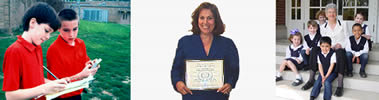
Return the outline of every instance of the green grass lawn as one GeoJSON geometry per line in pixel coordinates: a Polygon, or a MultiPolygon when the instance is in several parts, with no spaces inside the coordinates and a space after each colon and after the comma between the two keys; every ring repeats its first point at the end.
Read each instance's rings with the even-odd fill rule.
{"type": "MultiPolygon", "coordinates": [[[[126,100],[130,100],[130,35],[130,25],[123,25],[112,23],[105,23],[93,22],[81,20],[80,22],[79,29],[78,38],[79,38],[85,41],[88,56],[92,59],[97,58],[102,58],[101,67],[95,76],[95,79],[88,89],[88,93],[84,93],[82,96],[84,100],[97,98],[103,100],[111,100],[115,99],[126,100]]],[[[12,36],[1,35],[1,37],[10,37],[0,39],[0,56],[1,66],[3,61],[4,55],[6,48],[16,40],[16,35],[12,36]]],[[[57,36],[60,33],[54,32],[49,40],[41,44],[43,51],[44,61],[44,65],[46,65],[46,53],[48,48],[52,42],[56,40],[57,36]]],[[[5,99],[4,91],[0,91],[0,100],[1,98],[5,99]]],[[[2,88],[3,75],[2,70],[0,73],[1,86],[2,88]]],[[[14,33],[17,34],[22,34],[20,33],[14,33]]],[[[46,76],[46,70],[45,73],[46,76]]]]}

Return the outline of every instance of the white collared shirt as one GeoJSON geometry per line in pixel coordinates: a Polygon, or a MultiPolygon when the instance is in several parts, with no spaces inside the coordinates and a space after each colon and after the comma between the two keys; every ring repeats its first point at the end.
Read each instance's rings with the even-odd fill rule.
{"type": "MultiPolygon", "coordinates": [[[[300,51],[299,53],[299,57],[291,57],[291,52],[289,47],[288,46],[286,50],[286,54],[285,58],[288,59],[286,58],[291,58],[296,60],[297,59],[301,60],[299,61],[302,62],[303,60],[303,56],[302,58],[300,51]]],[[[294,52],[296,50],[302,46],[301,43],[299,46],[295,47],[294,46],[292,43],[290,46],[292,50],[293,48],[294,52]]]]}
{"type": "Polygon", "coordinates": [[[327,36],[331,38],[332,42],[332,47],[334,47],[337,43],[342,44],[340,45],[344,48],[345,47],[345,43],[346,37],[348,37],[347,29],[346,24],[344,21],[339,20],[341,24],[341,26],[339,23],[337,18],[336,23],[336,25],[334,29],[331,29],[330,27],[330,23],[324,24],[321,26],[320,27],[320,31],[322,36],[327,36]]]}
{"type": "MultiPolygon", "coordinates": [[[[305,38],[304,36],[303,43],[303,47],[304,45],[303,50],[309,49],[307,48],[310,48],[307,43],[305,39],[305,38]]],[[[310,33],[308,33],[311,40],[312,40],[312,42],[315,37],[316,33],[313,35],[310,33]]],[[[319,46],[319,42],[318,40],[317,46],[319,46]]]]}
{"type": "MultiPolygon", "coordinates": [[[[368,48],[368,43],[369,42],[365,41],[366,42],[364,46],[364,49],[357,52],[352,50],[351,47],[351,45],[349,37],[344,41],[346,41],[345,45],[346,43],[346,49],[345,47],[346,52],[350,52],[355,56],[359,56],[364,53],[368,53],[369,49],[368,48]]],[[[354,41],[356,41],[357,45],[360,41],[362,37],[362,36],[357,40],[354,41]]],[[[355,39],[355,37],[353,38],[355,39]]]]}
{"type": "MultiPolygon", "coordinates": [[[[330,64],[335,63],[336,63],[336,56],[334,51],[333,53],[330,60],[330,64]]],[[[320,57],[322,55],[318,55],[317,60],[318,64],[321,64],[320,57]]],[[[326,54],[322,53],[322,50],[321,52],[324,57],[328,56],[326,55],[330,52],[329,50],[326,54]]],[[[325,70],[325,69],[324,68],[324,70],[325,70]]]]}
{"type": "MultiPolygon", "coordinates": [[[[370,32],[368,28],[369,27],[368,24],[365,30],[365,35],[370,35],[370,32]]],[[[367,25],[365,24],[361,24],[362,29],[364,25],[367,25]]]]}

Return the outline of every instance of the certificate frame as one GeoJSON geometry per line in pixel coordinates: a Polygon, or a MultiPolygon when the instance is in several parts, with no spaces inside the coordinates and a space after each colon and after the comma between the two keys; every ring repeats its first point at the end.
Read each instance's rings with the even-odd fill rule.
{"type": "Polygon", "coordinates": [[[187,87],[191,90],[214,90],[219,88],[223,86],[224,82],[224,60],[220,59],[215,59],[199,60],[187,59],[189,60],[185,60],[185,69],[186,67],[185,75],[186,83],[187,87]]]}

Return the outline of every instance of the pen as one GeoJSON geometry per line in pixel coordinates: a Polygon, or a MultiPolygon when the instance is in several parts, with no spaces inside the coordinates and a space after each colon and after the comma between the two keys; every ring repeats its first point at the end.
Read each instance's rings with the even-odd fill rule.
{"type": "MultiPolygon", "coordinates": [[[[51,71],[50,73],[50,69],[49,71],[44,65],[43,67],[44,69],[57,80],[59,80],[51,71]]],[[[40,95],[34,98],[35,99],[37,99],[43,96],[43,94],[40,95]]]]}
{"type": "Polygon", "coordinates": [[[57,80],[59,80],[51,71],[50,73],[50,69],[49,71],[44,65],[43,67],[44,69],[57,80]]]}

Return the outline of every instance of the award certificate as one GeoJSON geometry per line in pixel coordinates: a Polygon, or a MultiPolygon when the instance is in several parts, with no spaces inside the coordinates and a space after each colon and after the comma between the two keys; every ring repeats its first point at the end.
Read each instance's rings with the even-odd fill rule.
{"type": "Polygon", "coordinates": [[[224,82],[223,64],[223,60],[186,60],[186,84],[189,89],[194,90],[208,90],[217,89],[223,86],[224,82]]]}

